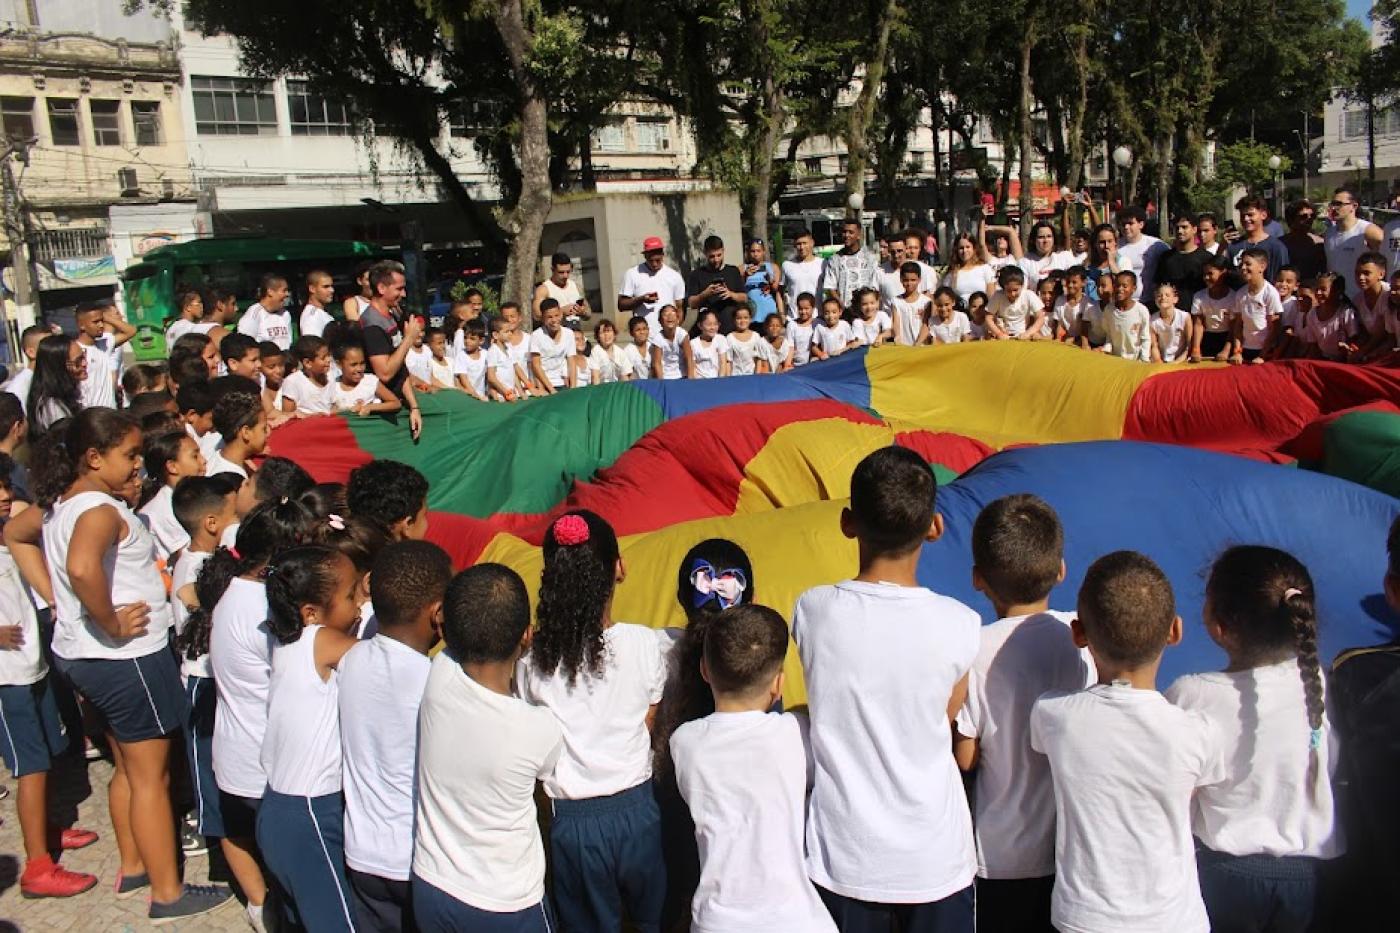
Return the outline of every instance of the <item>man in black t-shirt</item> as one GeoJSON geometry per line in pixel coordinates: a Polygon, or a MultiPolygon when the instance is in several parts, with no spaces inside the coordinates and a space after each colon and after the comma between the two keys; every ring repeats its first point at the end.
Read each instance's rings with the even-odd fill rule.
{"type": "Polygon", "coordinates": [[[693,269],[686,278],[687,309],[697,313],[702,308],[709,308],[718,314],[721,334],[727,334],[733,331],[735,309],[747,303],[747,296],[743,289],[743,279],[737,267],[724,264],[724,244],[720,237],[712,235],[705,240],[703,246],[706,258],[705,265],[693,269]]]}
{"type": "Polygon", "coordinates": [[[406,282],[402,266],[396,262],[386,261],[377,264],[369,270],[369,281],[373,296],[359,318],[366,359],[370,368],[379,381],[404,400],[410,416],[410,425],[416,438],[421,430],[421,415],[408,376],[405,356],[422,330],[422,322],[416,317],[404,318],[399,306],[404,296],[406,282]]]}
{"type": "Polygon", "coordinates": [[[1156,270],[1156,283],[1168,282],[1175,286],[1178,296],[1178,306],[1189,314],[1192,300],[1197,292],[1204,288],[1203,268],[1214,257],[1197,243],[1199,223],[1195,215],[1181,214],[1174,220],[1174,237],[1171,250],[1160,257],[1156,270]]]}

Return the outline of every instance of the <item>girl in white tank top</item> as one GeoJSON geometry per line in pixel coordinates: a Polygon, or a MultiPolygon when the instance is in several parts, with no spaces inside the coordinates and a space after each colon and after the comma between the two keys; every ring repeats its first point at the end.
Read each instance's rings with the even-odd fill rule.
{"type": "Polygon", "coordinates": [[[301,545],[276,554],[265,569],[270,631],[274,639],[267,728],[260,752],[269,787],[258,812],[257,837],[268,867],[287,891],[307,929],[353,930],[343,858],[343,815],[337,667],[342,657],[358,642],[352,633],[359,625],[361,575],[349,558],[325,545],[301,545]]]}

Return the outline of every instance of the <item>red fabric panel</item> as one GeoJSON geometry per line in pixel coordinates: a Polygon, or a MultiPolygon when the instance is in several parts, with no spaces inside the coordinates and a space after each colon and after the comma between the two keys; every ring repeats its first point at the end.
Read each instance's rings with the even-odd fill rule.
{"type": "Polygon", "coordinates": [[[953,433],[916,430],[897,434],[895,438],[896,444],[919,453],[927,462],[940,464],[959,475],[995,452],[990,446],[978,440],[953,433]]]}
{"type": "Polygon", "coordinates": [[[362,449],[344,417],[337,415],[324,415],[290,421],[272,431],[267,444],[266,455],[288,457],[306,469],[318,483],[332,482],[345,483],[354,469],[372,461],[374,457],[362,449]]]}

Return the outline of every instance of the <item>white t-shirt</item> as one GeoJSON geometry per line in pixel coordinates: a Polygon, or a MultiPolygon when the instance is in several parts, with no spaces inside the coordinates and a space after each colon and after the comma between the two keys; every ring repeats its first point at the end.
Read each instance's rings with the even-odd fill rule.
{"type": "Polygon", "coordinates": [[[729,358],[729,344],[725,336],[717,334],[713,339],[697,338],[691,340],[691,348],[694,361],[696,378],[710,379],[719,377],[721,361],[729,358]]]}
{"type": "Polygon", "coordinates": [[[343,382],[338,380],[332,383],[334,395],[334,406],[337,411],[351,409],[358,403],[371,404],[378,401],[377,391],[380,383],[378,378],[375,374],[366,372],[359,383],[354,386],[346,386],[343,382]]]}
{"type": "MultiPolygon", "coordinates": [[[[475,356],[470,355],[464,350],[456,354],[451,369],[451,376],[464,376],[475,392],[482,397],[486,397],[487,390],[486,373],[489,363],[489,352],[479,348],[475,356]]],[[[431,363],[428,375],[432,375],[431,363]]]]}
{"type": "Polygon", "coordinates": [[[1033,704],[1045,691],[1082,689],[1095,679],[1093,660],[1074,645],[1069,625],[1074,613],[1051,611],[1003,619],[981,629],[980,648],[969,678],[967,701],[957,717],[958,732],[979,742],[974,818],[979,876],[991,879],[1021,879],[1051,876],[1055,873],[1055,818],[1053,788],[1047,760],[1030,747],[1029,723],[1033,704]]]}
{"type": "Polygon", "coordinates": [[[834,326],[829,326],[823,322],[817,323],[813,329],[813,344],[819,346],[829,354],[837,354],[844,351],[855,338],[850,324],[844,320],[839,320],[834,326]]]}
{"type": "Polygon", "coordinates": [[[641,349],[634,344],[628,344],[623,350],[627,364],[631,366],[634,379],[645,379],[650,378],[649,351],[649,346],[641,349]]]}
{"type": "Polygon", "coordinates": [[[694,821],[701,866],[699,883],[692,901],[692,930],[696,933],[768,933],[772,931],[836,931],[836,927],[806,873],[803,854],[805,794],[809,781],[809,758],[805,750],[801,720],[794,715],[753,712],[717,713],[680,725],[669,739],[678,787],[694,821]]]}
{"type": "Polygon", "coordinates": [[[787,312],[790,319],[796,318],[797,297],[804,293],[811,294],[815,299],[820,297],[820,279],[824,261],[820,257],[814,256],[803,262],[792,260],[784,261],[781,266],[787,302],[787,312]]]}
{"type": "Polygon", "coordinates": [[[413,873],[458,900],[485,911],[514,912],[537,905],[544,897],[545,861],[534,797],[536,781],[551,775],[563,747],[562,730],[550,711],[492,691],[474,682],[444,650],[433,659],[419,712],[419,743],[413,873]]]}
{"type": "Polygon", "coordinates": [[[18,648],[11,650],[0,650],[0,686],[22,686],[36,683],[46,675],[48,668],[42,649],[42,640],[32,595],[8,549],[0,545],[0,624],[20,626],[22,642],[18,648]]]}
{"type": "Polygon", "coordinates": [[[990,296],[987,309],[989,317],[994,318],[1000,327],[1012,337],[1016,337],[1026,332],[1033,317],[1044,310],[1043,304],[1037,295],[1029,288],[1024,288],[1014,303],[1008,300],[1004,291],[999,291],[990,296]]]}
{"type": "Polygon", "coordinates": [[[876,339],[883,333],[893,328],[890,316],[885,311],[879,310],[873,319],[868,321],[863,318],[856,318],[851,325],[853,333],[860,344],[869,346],[874,344],[876,339]]]}
{"type": "MultiPolygon", "coordinates": [[[[1080,336],[1080,322],[1090,311],[1091,306],[1097,311],[1097,304],[1090,298],[1085,293],[1078,302],[1069,302],[1064,294],[1057,297],[1052,312],[1054,320],[1073,338],[1080,336]]],[[[1098,319],[1098,315],[1090,315],[1090,322],[1091,329],[1094,321],[1098,319]]]]}
{"type": "Polygon", "coordinates": [[[979,650],[980,618],[966,605],[923,588],[851,581],[807,590],[798,600],[791,627],[802,663],[811,715],[815,780],[808,811],[806,860],[810,878],[821,886],[843,896],[880,903],[924,903],[942,899],[972,884],[976,869],[971,820],[959,770],[953,758],[947,709],[954,686],[970,669],[979,650]]]}
{"type": "Polygon", "coordinates": [[[541,366],[547,379],[552,386],[557,388],[567,386],[569,359],[577,354],[576,341],[572,330],[561,328],[557,337],[551,338],[542,326],[531,332],[529,340],[530,356],[539,355],[541,366]]]}
{"type": "Polygon", "coordinates": [[[179,338],[190,333],[196,333],[207,334],[220,325],[215,322],[209,321],[191,321],[181,318],[172,323],[165,333],[167,348],[172,348],[179,338]]]}
{"type": "Polygon", "coordinates": [[[1189,319],[1187,313],[1177,308],[1170,323],[1166,322],[1160,314],[1152,320],[1151,328],[1164,362],[1173,362],[1183,350],[1186,323],[1189,319]]]}
{"type": "Polygon", "coordinates": [[[810,322],[803,324],[793,320],[788,323],[786,336],[793,346],[793,362],[795,367],[807,364],[811,358],[811,351],[814,329],[814,325],[810,322]]]}
{"type": "Polygon", "coordinates": [[[1235,292],[1230,292],[1219,298],[1212,296],[1207,288],[1196,293],[1192,301],[1191,314],[1201,322],[1207,332],[1224,332],[1229,330],[1229,319],[1235,300],[1235,292]]]}
{"type": "Polygon", "coordinates": [[[1259,350],[1263,348],[1268,336],[1270,324],[1282,314],[1282,305],[1276,288],[1270,282],[1264,282],[1258,294],[1251,294],[1247,286],[1240,288],[1235,295],[1234,315],[1240,318],[1242,325],[1242,345],[1244,349],[1259,350]]]}
{"type": "MultiPolygon", "coordinates": [[[[454,365],[453,361],[445,358],[441,360],[434,356],[429,359],[428,372],[429,377],[426,381],[430,384],[441,387],[445,386],[449,387],[456,386],[454,365]]],[[[481,352],[483,379],[489,356],[487,351],[483,349],[481,352]]]]}
{"type": "Polygon", "coordinates": [[[974,266],[946,273],[941,284],[953,289],[965,304],[969,301],[970,296],[977,292],[989,293],[996,280],[996,273],[992,266],[985,264],[979,264],[974,266]]]}
{"type": "Polygon", "coordinates": [[[1051,271],[1064,271],[1076,264],[1074,255],[1067,251],[1055,251],[1044,257],[1026,255],[1018,264],[1026,276],[1025,288],[1035,289],[1040,281],[1051,271]]]}
{"type": "Polygon", "coordinates": [[[221,452],[217,452],[206,458],[205,476],[213,476],[223,473],[235,473],[242,476],[246,479],[248,475],[246,468],[226,459],[221,452]]]}
{"type": "Polygon", "coordinates": [[[653,336],[659,329],[655,316],[661,307],[667,304],[673,304],[682,309],[685,296],[685,283],[680,273],[672,267],[664,265],[654,274],[645,262],[627,269],[617,293],[624,297],[634,297],[655,292],[658,296],[656,301],[644,303],[633,309],[633,315],[643,314],[648,317],[653,336]]]}
{"type": "Polygon", "coordinates": [[[1297,662],[1293,659],[1234,673],[1216,672],[1185,676],[1176,680],[1166,692],[1167,699],[1181,708],[1206,715],[1223,737],[1226,752],[1224,781],[1196,790],[1192,810],[1192,833],[1209,848],[1234,855],[1305,856],[1330,860],[1344,851],[1333,795],[1332,780],[1336,766],[1336,753],[1330,721],[1324,714],[1317,756],[1316,790],[1307,787],[1311,739],[1304,692],[1297,662]]]}
{"type": "Polygon", "coordinates": [[[339,722],[338,671],[332,668],[327,679],[322,680],[315,658],[315,643],[324,627],[308,624],[295,642],[274,645],[267,708],[267,725],[260,754],[269,790],[292,796],[317,797],[338,793],[342,787],[341,746],[339,722]]]}
{"type": "Polygon", "coordinates": [[[540,674],[528,656],[517,666],[516,683],[521,699],[551,711],[562,729],[564,749],[552,774],[542,779],[545,790],[551,798],[582,799],[612,795],[650,780],[652,762],[649,733],[645,722],[649,708],[660,701],[666,678],[666,668],[655,633],[646,626],[619,622],[604,630],[605,664],[601,675],[581,670],[571,688],[561,673],[540,674]]]}
{"type": "Polygon", "coordinates": [[[329,414],[335,410],[337,382],[328,378],[324,385],[318,384],[302,371],[298,371],[286,376],[282,384],[281,393],[283,398],[293,401],[296,405],[295,412],[302,415],[329,414]]]}
{"type": "Polygon", "coordinates": [[[27,414],[28,396],[33,380],[34,370],[26,366],[14,374],[3,386],[3,391],[8,392],[16,396],[20,403],[21,409],[27,414]]]}
{"type": "Polygon", "coordinates": [[[161,487],[148,503],[140,509],[139,515],[145,522],[154,539],[157,556],[163,560],[168,561],[172,555],[188,545],[190,538],[173,513],[173,487],[166,485],[161,487]]]}
{"type": "Polygon", "coordinates": [[[486,351],[488,364],[496,378],[504,388],[513,391],[517,388],[517,378],[514,358],[498,344],[494,344],[486,351]]]}
{"type": "MultiPolygon", "coordinates": [[[[190,424],[186,423],[185,428],[187,435],[196,441],[207,463],[223,446],[222,436],[216,431],[211,429],[202,435],[197,432],[190,424]]],[[[212,475],[206,469],[206,475],[212,475]]]]}
{"type": "Polygon", "coordinates": [[[404,366],[411,376],[424,382],[431,382],[431,368],[432,354],[430,348],[425,346],[411,347],[406,353],[404,359],[404,366]]]}
{"type": "Polygon", "coordinates": [[[284,309],[271,313],[260,303],[255,302],[246,309],[238,324],[237,331],[260,342],[267,341],[273,342],[286,352],[292,344],[291,329],[291,314],[284,309]]]}
{"type": "Polygon", "coordinates": [[[340,690],[339,694],[345,811],[345,860],[350,869],[400,881],[408,881],[413,859],[414,784],[416,771],[419,709],[431,667],[431,659],[399,641],[378,635],[353,647],[339,663],[340,690]]]}
{"type": "Polygon", "coordinates": [[[1384,319],[1389,303],[1389,285],[1382,281],[1380,295],[1373,301],[1363,292],[1359,292],[1357,298],[1354,303],[1357,323],[1365,330],[1368,335],[1375,335],[1384,329],[1384,319]]]}
{"type": "Polygon", "coordinates": [[[1120,269],[1134,272],[1137,278],[1133,298],[1139,298],[1144,294],[1144,290],[1155,287],[1155,270],[1160,257],[1170,251],[1170,247],[1157,238],[1144,234],[1135,242],[1130,242],[1125,238],[1119,242],[1117,253],[1120,269]]]}
{"type": "Polygon", "coordinates": [[[649,347],[660,348],[662,360],[662,378],[668,380],[683,378],[682,366],[683,356],[682,348],[688,340],[688,336],[681,328],[677,327],[674,336],[668,340],[659,328],[650,330],[649,347]]]}
{"type": "Polygon", "coordinates": [[[1328,269],[1339,274],[1344,282],[1348,297],[1355,303],[1360,293],[1360,288],[1355,279],[1356,264],[1361,255],[1369,249],[1366,243],[1366,233],[1373,225],[1369,222],[1357,218],[1350,231],[1342,231],[1340,227],[1334,224],[1329,226],[1324,236],[1324,248],[1328,269]]]}
{"type": "Polygon", "coordinates": [[[742,339],[736,330],[727,338],[727,352],[731,365],[731,375],[753,375],[756,371],[756,363],[759,358],[767,359],[762,346],[767,342],[754,331],[750,330],[748,339],[742,339]]]}
{"type": "Polygon", "coordinates": [[[776,346],[765,336],[760,347],[761,354],[766,360],[769,366],[770,372],[776,373],[781,372],[790,364],[793,354],[793,344],[784,336],[779,337],[779,342],[776,346]]]}
{"type": "Polygon", "coordinates": [[[1049,691],[1036,702],[1030,718],[1031,747],[1049,758],[1056,805],[1056,873],[1051,916],[1055,928],[1072,933],[1117,930],[1149,933],[1206,933],[1210,927],[1200,892],[1190,819],[1191,799],[1194,788],[1220,781],[1226,774],[1222,734],[1204,715],[1173,707],[1160,693],[1124,685],[1098,685],[1076,692],[1049,691]]]}
{"type": "Polygon", "coordinates": [[[326,327],[334,322],[335,318],[324,309],[308,303],[304,306],[299,319],[299,328],[301,336],[315,336],[320,337],[324,335],[326,327]]]}
{"type": "Polygon", "coordinates": [[[1103,311],[1102,321],[1106,334],[1106,344],[1112,348],[1112,354],[1126,360],[1151,361],[1151,314],[1141,302],[1134,301],[1131,307],[1125,310],[1118,307],[1116,302],[1103,311]]]}
{"type": "Polygon", "coordinates": [[[214,609],[211,619],[210,667],[216,683],[217,701],[212,761],[219,789],[238,796],[261,799],[268,779],[261,763],[261,749],[266,730],[273,639],[267,628],[268,607],[263,583],[234,578],[214,609]]]}
{"type": "Polygon", "coordinates": [[[81,492],[54,503],[42,522],[42,547],[49,571],[55,603],[52,649],[55,655],[69,660],[92,659],[105,660],[141,658],[165,648],[172,620],[164,582],[156,566],[155,541],[144,523],[127,505],[102,492],[81,492]],[[105,553],[103,563],[113,608],[143,602],[149,607],[148,627],[143,635],[115,639],[92,620],[71,585],[66,559],[77,522],[88,510],[103,507],[113,507],[126,530],[116,545],[105,553]]]}
{"type": "Polygon", "coordinates": [[[1292,330],[1296,337],[1299,333],[1304,322],[1305,312],[1299,297],[1295,295],[1281,300],[1282,311],[1281,320],[1282,329],[1292,330]]]}
{"type": "Polygon", "coordinates": [[[87,376],[80,386],[80,398],[84,407],[116,407],[116,385],[120,347],[113,347],[110,336],[105,335],[92,345],[81,344],[87,361],[87,376]]]}
{"type": "Polygon", "coordinates": [[[919,294],[912,303],[905,300],[901,294],[891,300],[891,325],[894,329],[893,339],[896,344],[906,346],[915,345],[924,323],[925,318],[929,316],[932,302],[926,295],[919,294]]]}
{"type": "MultiPolygon", "coordinates": [[[[177,635],[182,634],[188,619],[189,612],[184,601],[178,595],[182,588],[195,583],[199,572],[213,553],[206,551],[193,551],[187,546],[181,553],[172,571],[171,598],[173,625],[177,635]]],[[[188,659],[181,651],[180,660],[182,678],[197,677],[212,678],[208,652],[195,659],[188,659]]]]}
{"type": "Polygon", "coordinates": [[[615,343],[609,348],[605,348],[600,345],[595,344],[588,358],[588,366],[595,384],[609,383],[623,381],[624,377],[632,372],[633,365],[623,347],[615,343]]]}
{"type": "Polygon", "coordinates": [[[936,313],[930,315],[928,322],[929,333],[934,342],[938,344],[949,344],[962,342],[971,336],[971,326],[969,318],[965,312],[955,309],[948,319],[944,321],[938,317],[936,313]]]}
{"type": "Polygon", "coordinates": [[[1342,357],[1341,343],[1352,340],[1356,335],[1356,328],[1353,311],[1350,305],[1343,303],[1331,317],[1325,321],[1320,319],[1320,308],[1307,315],[1301,336],[1304,342],[1317,345],[1326,359],[1336,360],[1342,357]]]}

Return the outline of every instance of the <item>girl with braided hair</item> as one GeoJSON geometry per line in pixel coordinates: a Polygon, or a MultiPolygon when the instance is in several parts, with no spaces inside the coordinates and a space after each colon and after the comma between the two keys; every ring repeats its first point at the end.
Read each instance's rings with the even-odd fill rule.
{"type": "Polygon", "coordinates": [[[542,782],[555,811],[550,830],[553,893],[563,929],[618,930],[627,916],[641,931],[659,930],[665,886],[660,816],[652,788],[651,728],[667,673],[658,637],[648,626],[615,622],[612,610],[616,587],[626,576],[616,536],[607,521],[587,510],[564,513],[550,526],[543,544],[544,565],[536,611],[537,627],[530,652],[516,670],[519,695],[528,702],[552,710],[564,734],[563,750],[553,774],[542,782]]]}
{"type": "MultiPolygon", "coordinates": [[[[1230,659],[1224,672],[1182,676],[1165,694],[1176,705],[1204,713],[1221,732],[1228,750],[1226,780],[1196,789],[1192,815],[1202,895],[1215,933],[1239,930],[1305,931],[1319,922],[1319,879],[1330,873],[1326,861],[1342,856],[1344,847],[1335,811],[1331,780],[1338,755],[1327,712],[1318,655],[1314,586],[1306,568],[1289,553],[1266,546],[1234,546],[1214,562],[1207,584],[1203,614],[1207,631],[1230,659]]],[[[1329,928],[1325,917],[1316,928],[1329,928]]]]}

